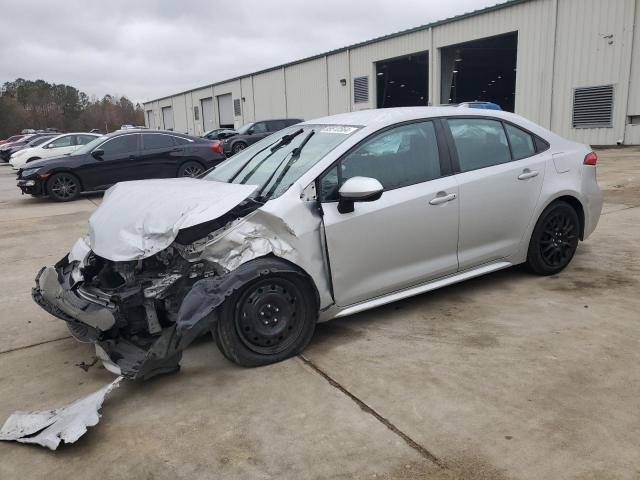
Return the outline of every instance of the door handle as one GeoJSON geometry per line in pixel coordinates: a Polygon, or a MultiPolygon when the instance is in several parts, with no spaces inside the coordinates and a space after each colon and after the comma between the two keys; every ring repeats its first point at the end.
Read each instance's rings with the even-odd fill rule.
{"type": "Polygon", "coordinates": [[[538,171],[533,171],[527,168],[525,168],[521,174],[518,177],[519,180],[525,180],[536,177],[538,175],[538,171]]]}
{"type": "Polygon", "coordinates": [[[429,202],[430,205],[440,205],[451,201],[456,199],[457,198],[456,194],[452,193],[450,194],[446,194],[446,192],[438,192],[437,196],[431,200],[429,202]]]}

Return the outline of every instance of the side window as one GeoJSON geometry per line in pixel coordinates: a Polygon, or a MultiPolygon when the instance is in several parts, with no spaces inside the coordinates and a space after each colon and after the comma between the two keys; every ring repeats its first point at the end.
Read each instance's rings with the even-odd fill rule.
{"type": "Polygon", "coordinates": [[[142,134],[143,144],[144,150],[169,149],[173,148],[174,144],[172,137],[168,135],[156,134],[142,134]]]}
{"type": "Polygon", "coordinates": [[[58,148],[71,146],[74,144],[73,141],[73,137],[72,135],[68,135],[63,137],[62,137],[55,140],[49,144],[49,148],[58,148]]]}
{"type": "Polygon", "coordinates": [[[283,129],[287,127],[287,121],[285,120],[277,120],[268,122],[269,124],[269,131],[272,132],[276,132],[283,129]]]}
{"type": "Polygon", "coordinates": [[[512,125],[505,123],[505,128],[510,142],[514,160],[517,160],[532,156],[536,154],[534,139],[530,134],[512,125]]]}
{"type": "Polygon", "coordinates": [[[191,143],[188,139],[182,137],[178,137],[172,136],[172,138],[175,144],[177,145],[181,145],[191,143]]]}
{"type": "Polygon", "coordinates": [[[319,187],[321,201],[334,201],[338,199],[338,188],[348,179],[356,176],[375,177],[383,186],[385,190],[392,190],[432,180],[441,177],[438,147],[434,125],[430,120],[397,127],[373,136],[340,160],[337,168],[329,171],[322,177],[319,187]]]}
{"type": "Polygon", "coordinates": [[[94,140],[96,137],[88,135],[77,135],[76,137],[77,141],[77,145],[84,145],[94,140]]]}
{"type": "Polygon", "coordinates": [[[499,121],[483,119],[463,119],[449,119],[448,123],[454,140],[461,172],[465,172],[493,166],[511,161],[511,155],[504,129],[499,121]]]}
{"type": "Polygon", "coordinates": [[[132,135],[125,135],[119,136],[102,144],[99,148],[103,149],[106,155],[116,155],[124,153],[135,152],[137,149],[137,139],[138,135],[134,134],[132,135]]]}
{"type": "Polygon", "coordinates": [[[253,129],[253,133],[258,134],[267,132],[267,127],[266,122],[259,122],[255,124],[254,124],[252,128],[253,129]]]}

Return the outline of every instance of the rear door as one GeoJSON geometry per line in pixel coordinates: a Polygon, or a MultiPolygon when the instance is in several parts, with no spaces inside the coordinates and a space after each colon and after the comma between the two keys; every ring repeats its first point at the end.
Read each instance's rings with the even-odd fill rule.
{"type": "Polygon", "coordinates": [[[79,148],[79,147],[84,145],[98,138],[97,136],[89,135],[79,134],[75,136],[76,138],[75,145],[72,151],[73,152],[79,148]]]}
{"type": "Polygon", "coordinates": [[[477,117],[464,118],[450,118],[446,120],[454,163],[458,172],[456,176],[459,187],[460,227],[458,256],[461,270],[510,256],[516,252],[535,210],[540,194],[549,152],[537,152],[535,137],[520,128],[496,119],[477,117]]]}
{"type": "Polygon", "coordinates": [[[318,185],[335,299],[338,305],[343,306],[360,302],[456,272],[457,268],[458,219],[457,184],[449,166],[446,143],[437,140],[436,131],[441,129],[436,121],[421,121],[397,126],[371,136],[343,157],[319,179],[318,185]],[[337,191],[345,180],[355,176],[373,177],[380,181],[385,189],[380,199],[370,202],[357,202],[352,213],[338,213],[337,191]]]}
{"type": "Polygon", "coordinates": [[[82,168],[83,181],[86,189],[99,188],[117,183],[117,182],[135,179],[140,174],[136,173],[135,164],[140,153],[139,149],[140,137],[140,133],[133,133],[119,135],[109,139],[96,148],[105,151],[101,159],[96,159],[90,156],[91,162],[82,168]]]}
{"type": "Polygon", "coordinates": [[[176,176],[178,165],[183,147],[177,145],[173,136],[168,134],[158,133],[141,133],[142,143],[140,157],[132,163],[132,175],[135,179],[158,178],[170,178],[176,176]]]}

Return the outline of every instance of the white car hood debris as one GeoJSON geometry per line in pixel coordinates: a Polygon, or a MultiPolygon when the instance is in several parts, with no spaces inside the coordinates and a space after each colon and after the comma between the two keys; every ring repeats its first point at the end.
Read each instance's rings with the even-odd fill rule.
{"type": "Polygon", "coordinates": [[[99,256],[114,261],[126,261],[137,260],[149,257],[167,248],[175,239],[179,230],[213,220],[228,212],[248,197],[256,190],[257,186],[225,183],[188,178],[178,178],[124,182],[116,184],[107,191],[99,208],[94,212],[89,221],[89,243],[92,250],[99,256]]]}
{"type": "Polygon", "coordinates": [[[77,400],[67,406],[52,410],[25,412],[18,411],[12,414],[7,420],[0,431],[0,440],[37,444],[48,448],[55,451],[61,442],[69,444],[75,442],[87,431],[87,427],[95,426],[99,422],[100,416],[99,411],[106,396],[118,386],[123,377],[120,376],[113,381],[96,392],[77,400]]]}

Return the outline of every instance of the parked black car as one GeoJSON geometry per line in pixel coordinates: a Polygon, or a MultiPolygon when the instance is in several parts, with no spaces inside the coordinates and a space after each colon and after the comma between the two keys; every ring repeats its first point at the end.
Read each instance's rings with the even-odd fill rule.
{"type": "Polygon", "coordinates": [[[0,159],[5,162],[8,162],[12,154],[27,147],[29,143],[39,138],[44,137],[50,137],[53,135],[50,133],[42,133],[28,134],[23,137],[18,141],[6,144],[0,146],[0,159]]]}
{"type": "Polygon", "coordinates": [[[104,135],[81,147],[71,155],[30,162],[27,167],[18,171],[18,187],[25,193],[35,196],[48,196],[55,201],[67,201],[75,199],[81,192],[103,190],[120,181],[137,180],[156,178],[194,177],[215,166],[224,159],[219,143],[202,138],[165,131],[127,130],[104,135]]]}
{"type": "Polygon", "coordinates": [[[295,124],[302,122],[302,119],[273,119],[249,123],[244,125],[237,130],[237,134],[229,138],[222,140],[221,144],[225,155],[230,156],[242,150],[248,146],[273,133],[295,124]]]}

